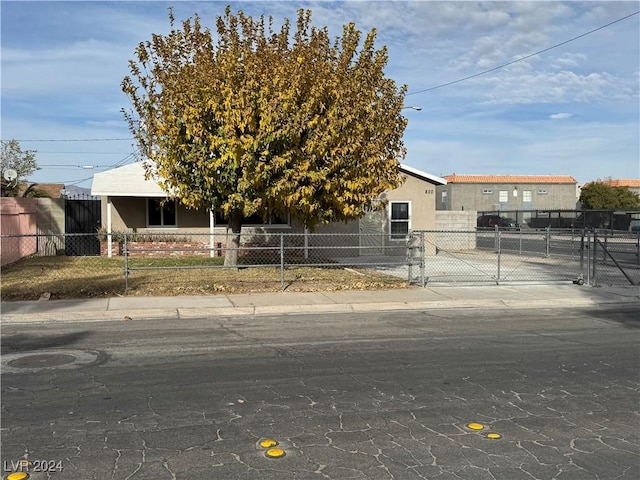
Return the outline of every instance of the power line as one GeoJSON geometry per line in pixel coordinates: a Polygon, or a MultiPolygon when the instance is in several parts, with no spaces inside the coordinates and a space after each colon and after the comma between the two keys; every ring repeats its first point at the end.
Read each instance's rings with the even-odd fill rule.
{"type": "MultiPolygon", "coordinates": [[[[109,165],[79,165],[57,164],[44,165],[39,167],[38,170],[47,169],[54,169],[59,168],[64,170],[73,169],[93,170],[98,169],[110,169],[119,167],[129,163],[133,159],[135,159],[137,152],[132,152],[113,164],[109,165]]],[[[93,175],[92,176],[80,179],[81,180],[72,180],[59,182],[71,186],[93,179],[93,175]]]]}
{"type": "Polygon", "coordinates": [[[94,155],[128,155],[124,152],[103,152],[71,151],[48,151],[38,150],[37,153],[40,154],[71,154],[94,155]]]}
{"type": "Polygon", "coordinates": [[[74,168],[86,169],[109,168],[112,166],[108,165],[81,165],[59,164],[49,164],[43,165],[38,167],[39,170],[51,168],[76,169],[74,168]]]}
{"type": "MultiPolygon", "coordinates": [[[[93,142],[110,141],[114,141],[135,140],[131,136],[126,138],[103,138],[81,139],[16,139],[16,141],[21,142],[93,142]]],[[[7,139],[2,141],[8,141],[7,139]]]]}
{"type": "Polygon", "coordinates": [[[71,181],[70,182],[64,181],[59,183],[63,183],[66,186],[75,186],[79,184],[92,179],[93,178],[92,176],[83,179],[71,181]]]}
{"type": "Polygon", "coordinates": [[[527,59],[569,43],[620,22],[640,13],[640,11],[637,11],[618,19],[572,38],[539,51],[527,55],[517,59],[478,73],[462,78],[417,91],[408,93],[405,96],[413,95],[430,91],[455,84],[486,74],[527,59]]]}

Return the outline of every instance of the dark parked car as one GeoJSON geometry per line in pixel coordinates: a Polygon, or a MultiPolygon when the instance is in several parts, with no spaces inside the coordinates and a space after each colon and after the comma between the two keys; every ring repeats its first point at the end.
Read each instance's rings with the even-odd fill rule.
{"type": "Polygon", "coordinates": [[[517,223],[515,219],[507,217],[503,217],[499,226],[500,229],[513,230],[517,230],[520,228],[520,224],[517,223]]]}
{"type": "Polygon", "coordinates": [[[516,230],[520,227],[516,220],[512,218],[507,217],[503,217],[496,215],[484,215],[477,218],[477,228],[485,228],[495,229],[496,225],[500,230],[516,230]]]}

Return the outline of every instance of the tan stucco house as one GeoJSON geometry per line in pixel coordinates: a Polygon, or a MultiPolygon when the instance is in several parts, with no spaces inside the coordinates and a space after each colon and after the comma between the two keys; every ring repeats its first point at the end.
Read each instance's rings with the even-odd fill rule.
{"type": "Polygon", "coordinates": [[[640,195],[640,179],[609,179],[603,180],[601,182],[611,187],[627,187],[632,192],[640,195]]]}
{"type": "MultiPolygon", "coordinates": [[[[226,230],[226,221],[209,211],[188,209],[174,201],[165,201],[168,195],[158,184],[157,180],[146,178],[143,163],[138,162],[93,175],[91,194],[101,197],[103,226],[106,232],[135,232],[139,233],[172,232],[183,234],[224,234],[226,230]]],[[[400,169],[406,180],[399,188],[385,193],[382,199],[388,202],[384,209],[370,213],[358,221],[325,225],[317,228],[316,233],[367,233],[369,241],[380,242],[382,246],[404,241],[409,231],[435,229],[435,186],[446,184],[446,180],[403,164],[400,169]]],[[[256,231],[302,233],[305,226],[289,218],[271,218],[267,223],[258,218],[249,218],[243,225],[243,232],[256,231]]],[[[376,254],[375,248],[367,248],[367,253],[376,254]]]]}

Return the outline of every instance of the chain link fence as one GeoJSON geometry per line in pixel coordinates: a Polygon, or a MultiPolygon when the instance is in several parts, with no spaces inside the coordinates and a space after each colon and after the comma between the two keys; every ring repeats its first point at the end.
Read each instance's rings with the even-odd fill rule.
{"type": "MultiPolygon", "coordinates": [[[[436,255],[425,255],[420,278],[413,280],[424,285],[429,283],[518,282],[557,282],[570,281],[581,284],[600,285],[640,285],[640,235],[634,233],[590,230],[555,230],[548,228],[543,231],[536,231],[516,229],[502,230],[497,228],[493,230],[478,230],[466,232],[414,232],[414,245],[421,241],[437,251],[436,255]]],[[[416,258],[414,262],[421,262],[420,258],[416,258]]]]}
{"type": "Polygon", "coordinates": [[[572,238],[548,233],[539,233],[505,232],[497,230],[495,231],[444,232],[419,232],[418,237],[424,236],[427,251],[431,245],[436,251],[435,255],[425,255],[419,283],[424,285],[429,284],[470,283],[483,282],[499,283],[514,282],[550,282],[573,281],[580,278],[580,252],[572,238]]]}
{"type": "Polygon", "coordinates": [[[140,273],[161,270],[210,270],[209,274],[200,272],[200,277],[214,282],[224,277],[228,282],[232,275],[246,283],[265,281],[272,283],[279,282],[282,290],[294,283],[313,282],[332,275],[331,271],[343,271],[347,268],[364,278],[362,283],[373,282],[377,279],[398,283],[410,279],[389,273],[384,270],[407,265],[405,245],[379,245],[367,235],[349,234],[318,234],[253,232],[233,235],[192,234],[188,236],[164,234],[140,240],[134,235],[126,235],[118,245],[118,253],[123,256],[126,288],[138,288],[146,277],[140,273]],[[369,255],[375,250],[376,256],[369,255]]]}
{"type": "Polygon", "coordinates": [[[620,233],[608,231],[595,231],[586,232],[583,246],[587,252],[585,258],[587,263],[585,281],[590,284],[599,285],[616,285],[625,284],[640,285],[640,233],[620,233]]]}
{"type": "Polygon", "coordinates": [[[2,296],[3,300],[35,298],[42,292],[57,292],[61,298],[72,296],[101,296],[117,294],[202,294],[224,292],[327,288],[373,288],[406,284],[454,284],[526,282],[571,282],[595,285],[640,285],[640,234],[617,232],[554,230],[537,231],[525,230],[504,231],[496,229],[465,231],[414,231],[405,237],[398,238],[383,234],[323,234],[270,232],[258,231],[234,236],[223,234],[140,233],[103,235],[90,234],[0,235],[2,259],[2,296]],[[87,251],[96,251],[95,255],[77,255],[87,251]]]}

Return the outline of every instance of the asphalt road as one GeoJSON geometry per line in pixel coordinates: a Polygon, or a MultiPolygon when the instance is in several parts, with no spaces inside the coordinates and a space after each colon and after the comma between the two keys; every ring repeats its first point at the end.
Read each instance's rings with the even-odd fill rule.
{"type": "Polygon", "coordinates": [[[17,469],[19,459],[29,459],[31,479],[325,479],[482,479],[635,480],[640,477],[640,349],[640,324],[637,305],[611,310],[482,311],[477,309],[353,314],[267,316],[64,324],[9,325],[2,328],[2,457],[4,474],[17,469]],[[285,457],[267,458],[260,440],[276,439],[285,457]],[[479,423],[485,428],[472,430],[470,423],[479,423]],[[501,438],[489,439],[487,433],[498,433],[501,438]]]}

